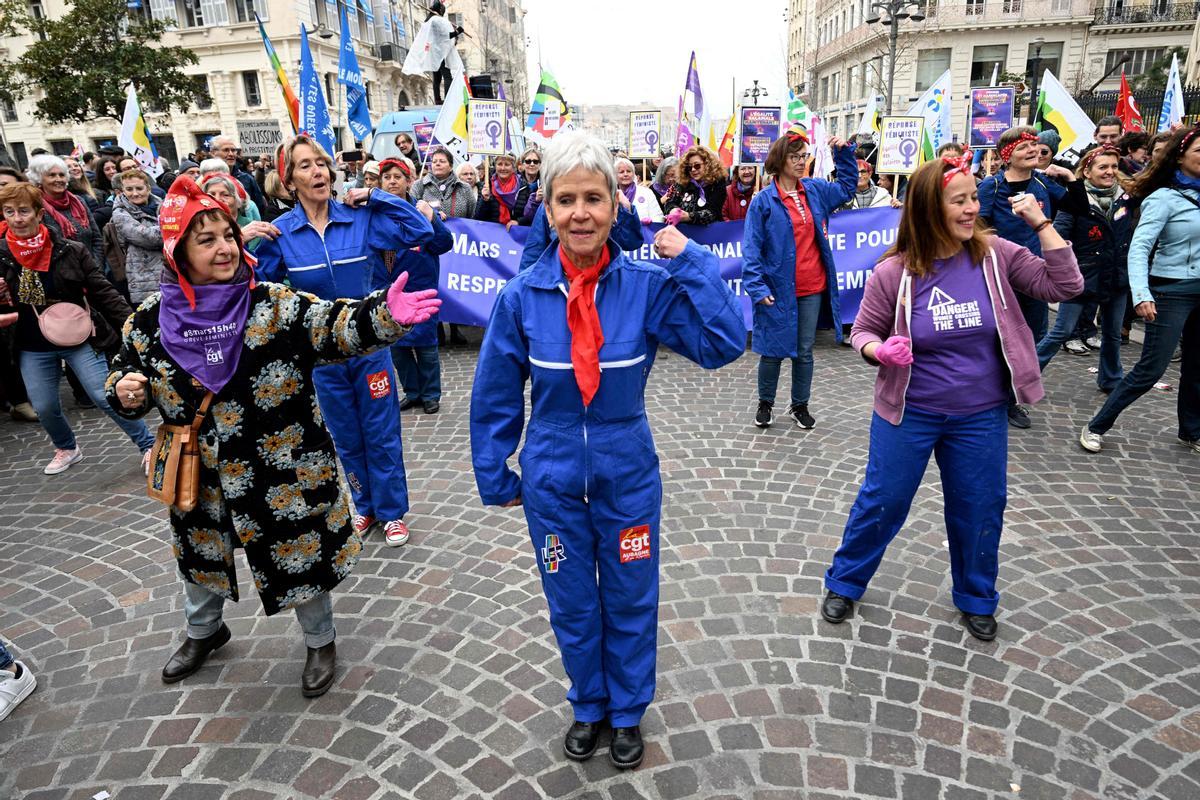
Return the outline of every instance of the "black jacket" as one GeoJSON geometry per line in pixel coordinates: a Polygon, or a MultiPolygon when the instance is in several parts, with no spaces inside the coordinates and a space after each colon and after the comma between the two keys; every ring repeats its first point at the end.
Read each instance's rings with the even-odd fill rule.
{"type": "Polygon", "coordinates": [[[1137,221],[1137,202],[1122,190],[1114,200],[1111,220],[1097,207],[1089,202],[1087,214],[1079,215],[1060,210],[1054,220],[1054,227],[1063,238],[1071,243],[1080,270],[1084,278],[1085,288],[1075,301],[1104,301],[1126,292],[1128,288],[1127,256],[1130,243],[1137,221]]]}
{"type": "Polygon", "coordinates": [[[673,186],[663,197],[662,207],[665,215],[677,207],[688,213],[690,218],[686,224],[699,225],[706,225],[724,220],[722,210],[725,201],[727,183],[723,178],[704,186],[705,200],[703,207],[699,203],[699,194],[692,184],[673,186]]]}

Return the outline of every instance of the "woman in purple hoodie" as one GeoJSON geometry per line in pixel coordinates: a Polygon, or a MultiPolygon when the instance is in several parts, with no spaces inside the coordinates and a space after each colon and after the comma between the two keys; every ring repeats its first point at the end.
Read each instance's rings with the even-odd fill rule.
{"type": "Polygon", "coordinates": [[[1021,403],[1032,403],[1044,396],[1033,338],[1021,312],[1017,292],[1048,302],[1070,299],[1084,288],[1073,251],[1051,225],[1032,195],[1011,198],[1012,211],[1036,232],[1045,258],[987,231],[979,222],[979,204],[969,153],[960,158],[944,158],[921,166],[910,182],[896,242],[870,277],[851,335],[852,344],[870,364],[878,365],[867,472],[824,583],[828,591],[820,612],[831,624],[843,622],[865,591],[887,547],[902,526],[932,453],[941,471],[954,601],[971,636],[987,641],[996,637],[998,549],[1007,495],[1007,404],[1010,390],[1021,403]]]}

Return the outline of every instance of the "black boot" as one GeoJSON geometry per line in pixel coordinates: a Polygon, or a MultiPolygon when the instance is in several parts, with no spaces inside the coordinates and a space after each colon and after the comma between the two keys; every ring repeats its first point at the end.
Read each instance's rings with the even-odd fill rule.
{"type": "Polygon", "coordinates": [[[994,615],[974,615],[963,612],[963,620],[966,628],[973,637],[982,641],[992,641],[997,637],[998,626],[994,615]]]}
{"type": "Polygon", "coordinates": [[[230,640],[231,632],[223,622],[217,632],[208,637],[201,639],[187,638],[184,643],[170,658],[162,671],[162,682],[169,684],[177,682],[196,672],[205,662],[209,654],[217,650],[230,640]]]}
{"type": "Polygon", "coordinates": [[[613,765],[620,769],[633,769],[640,765],[644,756],[644,747],[639,725],[630,727],[614,728],[610,749],[610,759],[613,765]]]}
{"type": "Polygon", "coordinates": [[[838,624],[844,621],[853,611],[854,601],[851,599],[829,590],[821,606],[821,615],[827,621],[834,624],[838,624]]]}
{"type": "Polygon", "coordinates": [[[603,721],[590,723],[574,721],[565,736],[563,744],[564,754],[570,759],[576,761],[584,761],[592,757],[599,744],[600,733],[604,725],[603,721]]]}
{"type": "Polygon", "coordinates": [[[308,648],[306,662],[302,677],[302,693],[304,697],[318,697],[327,692],[334,680],[336,669],[336,650],[334,642],[319,648],[308,648]]]}

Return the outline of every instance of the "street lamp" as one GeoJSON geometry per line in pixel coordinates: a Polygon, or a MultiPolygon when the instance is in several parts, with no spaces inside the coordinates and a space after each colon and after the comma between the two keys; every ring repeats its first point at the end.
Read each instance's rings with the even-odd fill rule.
{"type": "Polygon", "coordinates": [[[1032,126],[1035,120],[1037,108],[1039,76],[1041,61],[1041,52],[1045,41],[1043,37],[1039,36],[1033,40],[1035,50],[1034,57],[1032,60],[1033,66],[1030,84],[1030,104],[1027,123],[1032,126]]]}
{"type": "Polygon", "coordinates": [[[893,98],[896,52],[900,21],[906,18],[916,23],[924,20],[925,16],[921,11],[921,3],[916,0],[888,0],[884,2],[872,2],[871,7],[873,15],[864,21],[868,24],[881,23],[881,15],[886,15],[886,19],[882,19],[882,25],[889,27],[889,59],[886,114],[891,115],[893,108],[893,98]]]}
{"type": "Polygon", "coordinates": [[[751,99],[753,105],[757,107],[758,97],[768,97],[768,90],[765,88],[759,88],[759,81],[754,79],[752,88],[744,90],[743,97],[751,99]]]}

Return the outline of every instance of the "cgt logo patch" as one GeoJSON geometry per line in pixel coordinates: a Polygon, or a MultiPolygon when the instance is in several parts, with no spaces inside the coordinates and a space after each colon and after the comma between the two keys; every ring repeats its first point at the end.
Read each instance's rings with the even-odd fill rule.
{"type": "Polygon", "coordinates": [[[621,530],[619,539],[620,563],[623,564],[639,560],[651,558],[650,529],[648,525],[641,525],[621,530]]]}
{"type": "Polygon", "coordinates": [[[550,574],[557,573],[560,562],[566,561],[565,550],[557,535],[546,535],[545,544],[541,551],[541,557],[547,573],[550,574]]]}
{"type": "Polygon", "coordinates": [[[205,347],[206,362],[210,364],[217,364],[223,362],[223,355],[221,347],[219,344],[206,344],[205,347]]]}
{"type": "Polygon", "coordinates": [[[389,376],[387,370],[374,373],[372,373],[367,376],[368,385],[372,399],[380,399],[389,396],[391,392],[389,376]]]}

